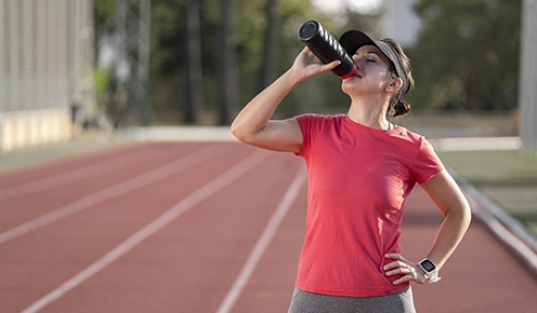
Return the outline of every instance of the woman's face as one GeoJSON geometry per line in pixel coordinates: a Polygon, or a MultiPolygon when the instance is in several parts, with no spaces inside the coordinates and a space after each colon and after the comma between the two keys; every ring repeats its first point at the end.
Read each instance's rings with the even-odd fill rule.
{"type": "Polygon", "coordinates": [[[355,54],[352,57],[357,66],[357,70],[354,76],[348,79],[343,80],[342,85],[343,92],[349,95],[357,94],[366,95],[378,94],[384,92],[386,88],[393,80],[389,71],[390,61],[376,46],[371,45],[367,45],[359,48],[355,54]]]}

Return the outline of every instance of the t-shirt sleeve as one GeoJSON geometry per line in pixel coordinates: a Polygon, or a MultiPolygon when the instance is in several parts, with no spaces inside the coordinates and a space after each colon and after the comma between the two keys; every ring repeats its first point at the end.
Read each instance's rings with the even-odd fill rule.
{"type": "Polygon", "coordinates": [[[318,114],[307,113],[309,114],[303,114],[296,117],[302,133],[303,139],[302,147],[301,151],[295,154],[302,157],[307,158],[315,140],[322,131],[324,123],[327,118],[323,116],[318,114]]]}
{"type": "Polygon", "coordinates": [[[420,184],[424,183],[435,176],[443,170],[444,170],[444,166],[431,144],[424,138],[422,138],[419,151],[413,166],[412,165],[411,172],[412,176],[415,181],[420,184]]]}

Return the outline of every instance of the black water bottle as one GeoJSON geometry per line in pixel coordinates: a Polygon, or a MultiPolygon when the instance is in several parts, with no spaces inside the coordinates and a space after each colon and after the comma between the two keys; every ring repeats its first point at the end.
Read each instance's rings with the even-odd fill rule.
{"type": "Polygon", "coordinates": [[[356,70],[356,66],[353,60],[340,44],[318,21],[310,20],[302,25],[299,30],[299,38],[325,65],[335,60],[341,61],[341,64],[331,71],[342,79],[345,79],[353,76],[356,70]]]}

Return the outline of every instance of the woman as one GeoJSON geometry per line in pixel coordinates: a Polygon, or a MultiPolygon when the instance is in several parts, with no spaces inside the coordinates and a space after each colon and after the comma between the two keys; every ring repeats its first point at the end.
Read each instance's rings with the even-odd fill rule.
{"type": "Polygon", "coordinates": [[[387,116],[404,115],[411,108],[402,98],[414,87],[409,61],[398,43],[390,39],[375,41],[361,31],[351,29],[340,37],[340,43],[352,57],[357,67],[355,75],[342,81],[342,89],[352,100],[347,114],[335,115],[306,114],[285,120],[271,120],[274,111],[287,94],[304,80],[339,66],[338,60],[324,66],[307,47],[298,56],[290,69],[248,103],[232,123],[232,132],[239,140],[254,146],[271,150],[292,152],[304,158],[308,171],[308,206],[306,236],[300,258],[297,278],[289,312],[415,312],[410,282],[421,284],[439,281],[438,272],[458,245],[469,226],[471,215],[468,203],[452,178],[445,169],[429,143],[422,137],[389,122],[387,116]],[[422,261],[415,263],[402,256],[399,240],[404,203],[416,183],[420,184],[445,217],[429,252],[422,261]]]}

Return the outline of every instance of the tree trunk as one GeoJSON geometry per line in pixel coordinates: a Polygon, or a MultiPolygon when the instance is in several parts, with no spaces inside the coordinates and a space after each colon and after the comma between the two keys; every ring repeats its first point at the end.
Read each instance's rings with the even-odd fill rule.
{"type": "Polygon", "coordinates": [[[238,78],[235,31],[234,14],[234,0],[221,0],[222,12],[221,43],[220,56],[221,54],[221,60],[219,92],[220,96],[218,101],[219,125],[229,125],[231,122],[231,117],[237,113],[238,103],[238,78]]]}
{"type": "Polygon", "coordinates": [[[200,20],[200,0],[188,0],[187,3],[186,17],[187,29],[187,66],[188,80],[187,101],[185,111],[185,122],[190,123],[198,123],[200,110],[201,110],[203,105],[202,82],[201,49],[200,20]]]}
{"type": "Polygon", "coordinates": [[[261,71],[260,91],[264,89],[276,79],[278,67],[278,25],[278,14],[277,10],[278,2],[277,0],[267,0],[266,10],[265,13],[267,21],[267,27],[265,31],[264,42],[263,57],[261,71]]]}

